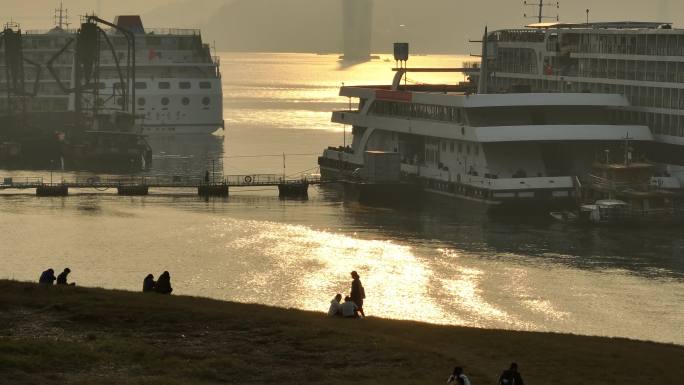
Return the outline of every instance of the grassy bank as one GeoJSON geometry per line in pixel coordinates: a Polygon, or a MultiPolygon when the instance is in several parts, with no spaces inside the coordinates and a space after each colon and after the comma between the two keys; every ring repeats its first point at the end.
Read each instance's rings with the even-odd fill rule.
{"type": "Polygon", "coordinates": [[[463,365],[474,385],[495,384],[500,370],[513,360],[518,361],[526,384],[680,384],[684,375],[684,347],[628,340],[540,333],[485,330],[368,318],[362,321],[326,318],[323,314],[217,301],[208,299],[67,287],[39,287],[32,284],[0,281],[0,383],[15,384],[210,384],[218,383],[257,384],[275,383],[280,384],[443,384],[453,365],[463,365]]]}

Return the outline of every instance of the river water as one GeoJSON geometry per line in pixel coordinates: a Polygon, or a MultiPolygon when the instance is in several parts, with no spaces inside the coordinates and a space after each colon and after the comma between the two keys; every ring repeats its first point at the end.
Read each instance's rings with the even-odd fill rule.
{"type": "MultiPolygon", "coordinates": [[[[564,332],[632,338],[684,344],[684,241],[681,228],[604,229],[580,228],[543,221],[489,219],[471,205],[437,203],[401,210],[372,208],[345,201],[336,190],[311,188],[309,201],[280,201],[274,189],[233,190],[229,199],[199,200],[190,189],[181,193],[160,190],[147,197],[118,197],[112,192],[75,191],[68,198],[37,198],[28,192],[6,191],[0,198],[0,278],[36,280],[43,269],[71,267],[73,280],[82,285],[139,291],[145,274],[170,270],[175,293],[312,310],[325,311],[334,294],[349,292],[351,270],[358,270],[367,292],[365,309],[369,315],[475,327],[564,332]]],[[[330,122],[330,110],[347,106],[347,100],[337,96],[340,84],[388,83],[393,62],[381,60],[345,67],[333,56],[297,54],[222,54],[227,129],[224,134],[208,137],[153,138],[154,162],[150,175],[198,175],[213,168],[217,174],[285,173],[289,175],[316,167],[316,157],[325,146],[343,144],[345,129],[330,122]]],[[[411,66],[459,66],[464,57],[450,56],[412,57],[411,66]]],[[[0,177],[50,176],[50,171],[0,170],[0,177]]],[[[52,172],[52,179],[86,174],[52,172]]],[[[414,82],[439,80],[432,78],[410,78],[414,82]]]]}

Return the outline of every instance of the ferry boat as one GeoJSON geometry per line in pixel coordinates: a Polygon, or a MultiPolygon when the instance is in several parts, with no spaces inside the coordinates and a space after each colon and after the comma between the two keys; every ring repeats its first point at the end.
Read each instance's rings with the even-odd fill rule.
{"type": "Polygon", "coordinates": [[[571,207],[575,204],[580,186],[579,176],[586,174],[607,145],[619,146],[627,134],[635,144],[652,142],[654,138],[648,126],[626,123],[620,119],[620,112],[630,104],[624,96],[613,94],[530,93],[526,94],[472,94],[458,91],[458,87],[439,85],[401,85],[402,74],[412,69],[399,69],[391,86],[343,86],[340,95],[358,100],[358,108],[333,112],[332,121],[351,126],[353,138],[351,146],[326,149],[319,159],[322,177],[326,179],[348,180],[357,175],[372,175],[372,170],[365,170],[369,152],[399,153],[399,178],[420,184],[425,192],[483,203],[494,207],[510,209],[537,209],[547,212],[550,208],[571,207]]]}
{"type": "MultiPolygon", "coordinates": [[[[156,29],[144,27],[140,16],[117,16],[114,24],[135,34],[135,57],[136,79],[135,86],[136,124],[144,135],[169,134],[210,134],[224,127],[222,89],[219,57],[212,55],[209,45],[203,42],[201,32],[193,29],[156,29]]],[[[126,37],[113,28],[105,35],[117,52],[117,57],[110,53],[107,44],[101,43],[99,97],[97,102],[101,111],[118,110],[123,103],[122,98],[117,96],[116,88],[123,84],[118,75],[117,66],[125,64],[128,59],[126,37]]],[[[44,67],[75,35],[77,30],[68,29],[65,18],[59,17],[57,26],[50,30],[42,31],[35,30],[23,31],[23,57],[44,67]]],[[[56,80],[44,73],[40,76],[34,71],[26,71],[26,85],[38,82],[37,96],[31,98],[27,112],[59,112],[73,109],[73,98],[62,90],[56,80]]],[[[73,48],[69,48],[53,65],[56,73],[64,84],[71,84],[73,73],[73,48]]],[[[0,73],[5,74],[4,52],[0,52],[0,73]]],[[[8,108],[8,101],[0,98],[0,112],[8,108]]],[[[6,88],[4,76],[0,81],[0,88],[6,88]]]]}

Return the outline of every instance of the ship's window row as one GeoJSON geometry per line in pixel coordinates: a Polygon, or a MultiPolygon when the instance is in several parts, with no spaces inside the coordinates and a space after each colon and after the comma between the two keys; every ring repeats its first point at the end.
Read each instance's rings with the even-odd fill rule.
{"type": "Polygon", "coordinates": [[[371,114],[380,115],[408,117],[409,118],[431,120],[451,122],[463,122],[462,109],[458,107],[449,106],[433,105],[388,101],[376,100],[370,110],[371,114]]]}
{"type": "Polygon", "coordinates": [[[559,49],[563,51],[587,53],[618,54],[647,55],[662,56],[684,56],[684,35],[679,34],[594,34],[563,34],[561,38],[559,49]]]}
{"type": "MultiPolygon", "coordinates": [[[[603,59],[584,58],[580,59],[564,57],[550,57],[545,59],[544,70],[545,75],[566,76],[613,79],[659,82],[675,82],[684,83],[684,62],[603,59]]],[[[496,67],[502,72],[524,73],[519,67],[508,62],[502,62],[496,67]]]]}
{"type": "Polygon", "coordinates": [[[520,73],[534,74],[538,73],[537,66],[537,55],[533,49],[498,48],[497,51],[497,68],[503,72],[520,73]]]}
{"type": "MultiPolygon", "coordinates": [[[[172,88],[172,83],[167,81],[161,81],[157,83],[157,88],[163,90],[167,90],[172,88]]],[[[183,90],[192,89],[192,82],[182,81],[178,83],[178,88],[183,90]]],[[[147,90],[149,85],[148,82],[136,82],[135,85],[136,90],[147,90]]],[[[208,81],[202,81],[198,83],[199,89],[212,89],[212,83],[208,81]]],[[[98,88],[102,90],[107,88],[107,84],[103,82],[98,82],[98,88]]],[[[123,87],[123,83],[117,82],[112,85],[115,89],[120,89],[123,87]]]]}
{"type": "MultiPolygon", "coordinates": [[[[144,97],[137,98],[137,103],[139,107],[146,107],[148,100],[144,97]]],[[[207,97],[201,98],[201,103],[206,109],[211,103],[211,98],[207,97]]],[[[165,107],[169,106],[171,102],[170,98],[164,97],[160,99],[160,104],[165,107]]],[[[184,106],[189,106],[192,102],[189,97],[183,97],[181,100],[181,104],[184,106]]],[[[123,106],[123,97],[116,97],[116,104],[119,106],[123,106]]],[[[106,103],[104,99],[101,97],[98,99],[100,104],[105,105],[106,103]]]]}
{"type": "Polygon", "coordinates": [[[548,33],[548,37],[544,32],[533,30],[520,30],[516,31],[498,31],[490,34],[488,40],[492,42],[545,42],[548,50],[565,54],[576,52],[581,53],[637,55],[664,56],[684,56],[684,34],[678,33],[658,33],[646,34],[642,33],[636,34],[626,33],[622,34],[593,32],[588,33],[576,32],[564,32],[559,35],[555,32],[548,33]]]}

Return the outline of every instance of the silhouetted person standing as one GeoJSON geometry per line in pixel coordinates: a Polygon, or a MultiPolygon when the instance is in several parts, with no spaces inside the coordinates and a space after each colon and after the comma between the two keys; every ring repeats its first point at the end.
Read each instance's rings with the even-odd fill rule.
{"type": "Polygon", "coordinates": [[[155,290],[156,282],[154,281],[154,277],[152,274],[148,274],[145,278],[143,284],[143,292],[154,292],[155,290]]]}
{"type": "Polygon", "coordinates": [[[157,282],[156,281],[155,290],[156,292],[162,294],[171,294],[173,290],[171,286],[170,279],[170,275],[168,271],[165,271],[165,272],[161,274],[157,282]]]}
{"type": "Polygon", "coordinates": [[[68,284],[67,279],[68,281],[68,275],[69,275],[71,271],[69,268],[65,268],[64,271],[57,276],[56,281],[57,285],[66,285],[75,286],[75,283],[68,284]]]}
{"type": "Polygon", "coordinates": [[[503,371],[499,379],[498,385],[524,385],[524,382],[518,370],[518,366],[516,362],[512,362],[509,369],[503,371]]]}
{"type": "Polygon", "coordinates": [[[351,274],[353,281],[351,287],[351,291],[350,296],[352,300],[358,307],[358,312],[365,318],[365,314],[363,308],[363,301],[365,298],[365,291],[361,282],[360,277],[356,271],[352,271],[351,274]]]}
{"type": "Polygon", "coordinates": [[[55,275],[54,274],[54,270],[50,268],[42,273],[39,279],[39,284],[49,285],[53,285],[53,284],[56,279],[55,275]]]}

